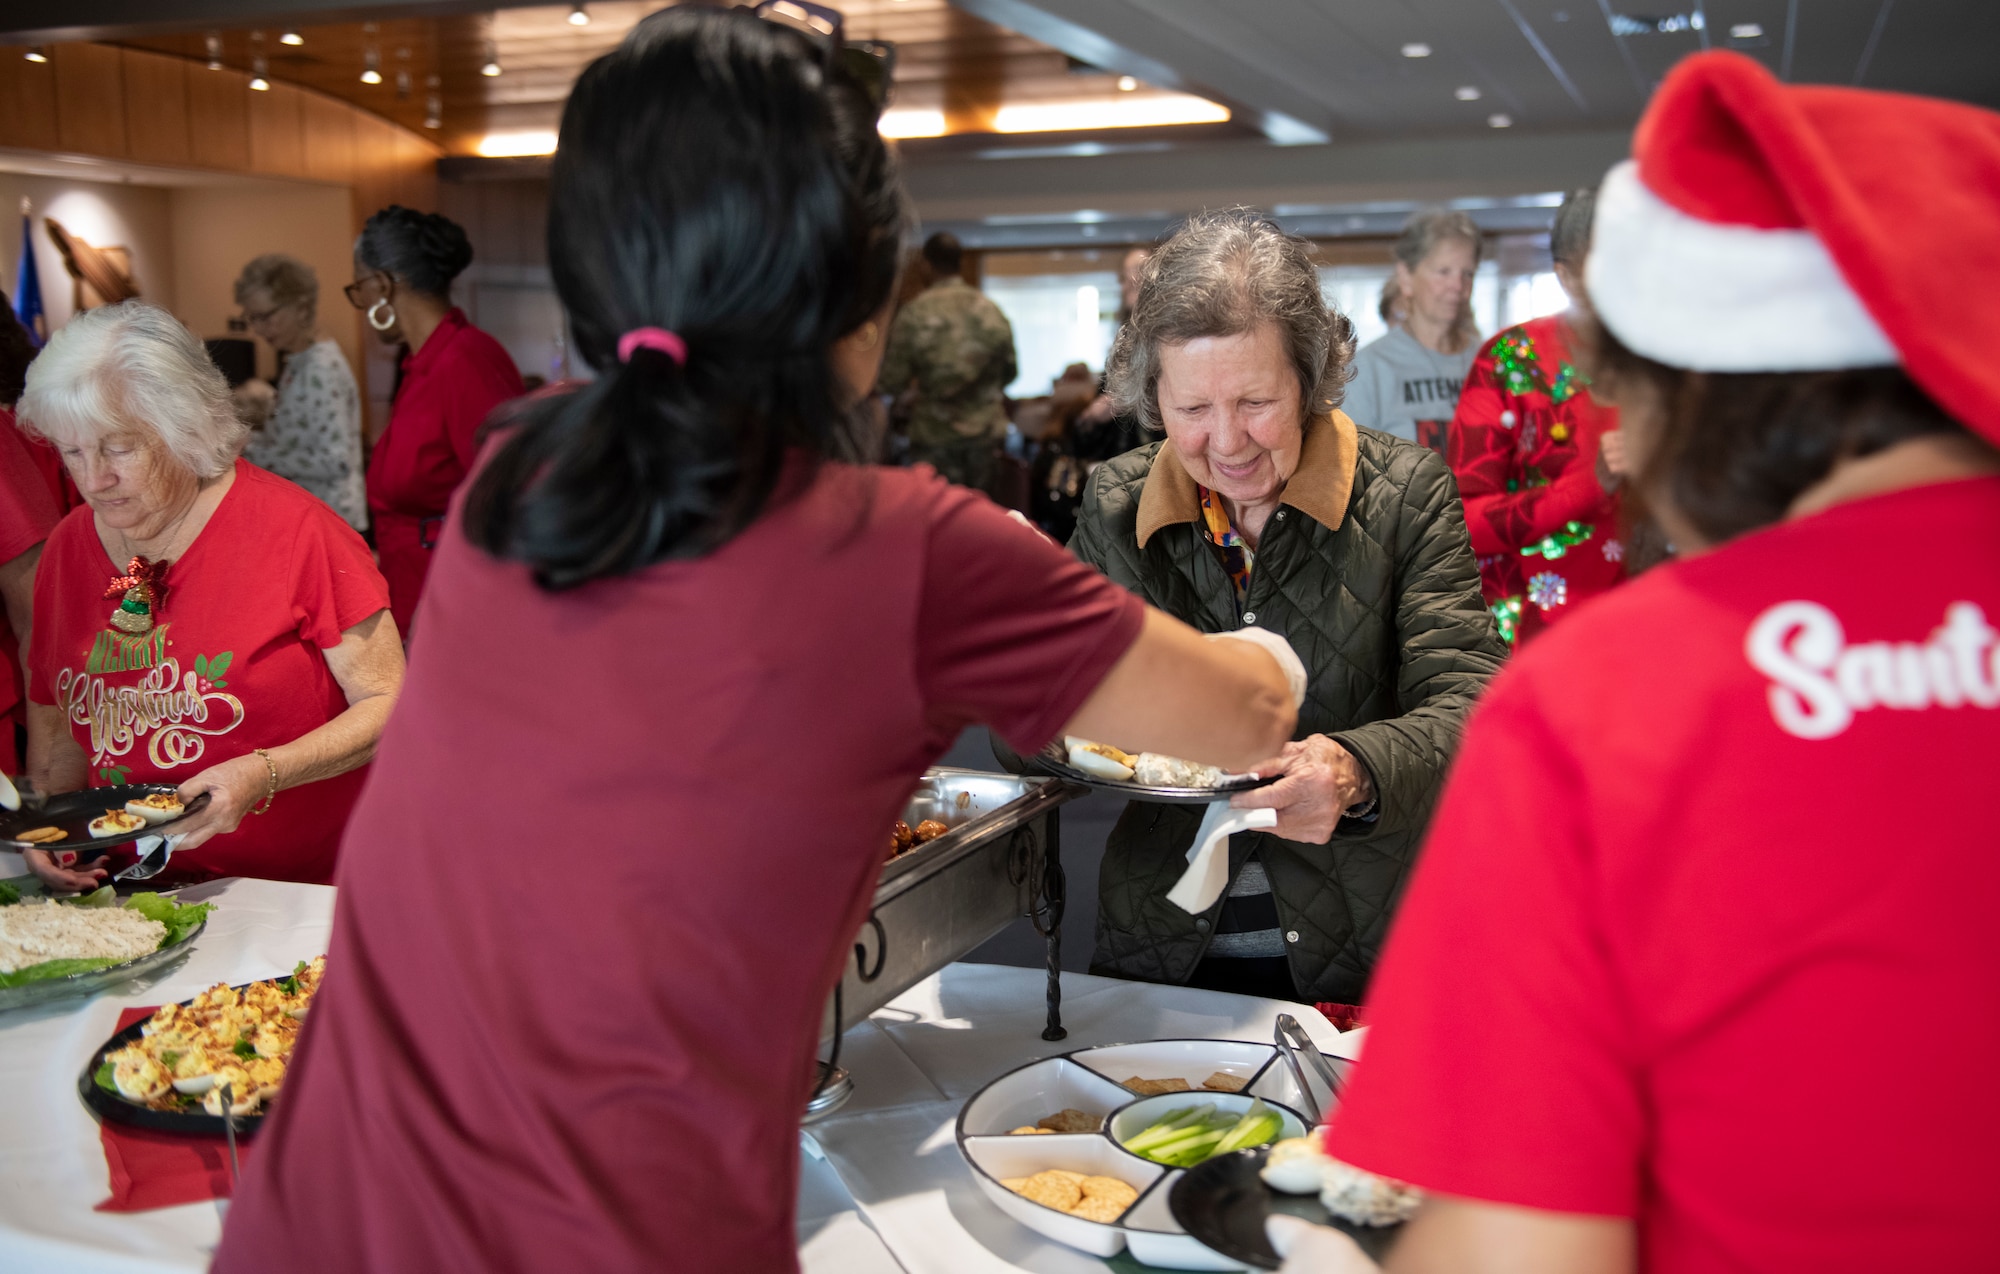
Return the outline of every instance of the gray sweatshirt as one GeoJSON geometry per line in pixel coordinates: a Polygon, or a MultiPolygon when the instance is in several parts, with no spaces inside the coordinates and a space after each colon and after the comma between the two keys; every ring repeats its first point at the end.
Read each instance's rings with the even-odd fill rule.
{"type": "Polygon", "coordinates": [[[1430,350],[1402,329],[1394,329],[1361,349],[1354,359],[1354,377],[1347,386],[1342,408],[1357,424],[1444,451],[1446,429],[1478,349],[1478,341],[1470,342],[1462,354],[1448,355],[1430,350]]]}

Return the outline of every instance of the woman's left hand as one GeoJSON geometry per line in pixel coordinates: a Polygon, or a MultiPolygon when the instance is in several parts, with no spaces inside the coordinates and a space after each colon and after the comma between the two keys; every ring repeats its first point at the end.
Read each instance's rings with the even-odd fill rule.
{"type": "Polygon", "coordinates": [[[1280,813],[1273,834],[1289,840],[1317,844],[1328,842],[1346,810],[1374,798],[1374,786],[1366,768],[1347,750],[1323,734],[1315,734],[1286,745],[1281,755],[1251,767],[1258,775],[1282,774],[1279,782],[1232,797],[1232,809],[1274,808],[1280,813]]]}
{"type": "Polygon", "coordinates": [[[263,801],[270,788],[269,772],[264,761],[254,753],[222,762],[195,775],[180,785],[178,792],[185,805],[205,791],[210,795],[209,803],[202,809],[173,824],[169,833],[179,837],[177,852],[194,849],[215,836],[235,831],[247,813],[263,801]]]}

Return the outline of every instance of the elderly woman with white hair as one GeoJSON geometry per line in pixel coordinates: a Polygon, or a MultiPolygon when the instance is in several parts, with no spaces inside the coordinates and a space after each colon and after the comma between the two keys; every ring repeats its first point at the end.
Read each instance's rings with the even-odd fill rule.
{"type": "Polygon", "coordinates": [[[337,343],[317,330],[318,278],[310,266],[288,255],[268,252],[246,263],[233,288],[249,329],[272,346],[285,360],[266,419],[257,424],[243,451],[246,459],[316,494],[357,530],[367,526],[360,397],[356,381],[337,343]]]}
{"type": "Polygon", "coordinates": [[[1276,808],[1275,829],[1232,838],[1228,894],[1199,916],[1167,901],[1202,813],[1196,806],[1131,805],[1113,831],[1103,865],[1094,972],[1292,999],[1360,1002],[1468,710],[1504,653],[1485,605],[1456,487],[1441,456],[1355,423],[1338,408],[1353,344],[1348,320],[1327,310],[1308,245],[1247,210],[1195,217],[1152,255],[1108,363],[1108,393],[1164,439],[1099,466],[1082,505],[1071,550],[1157,607],[1208,634],[1256,626],[1280,633],[1303,658],[1309,682],[1294,743],[1254,769],[1281,781],[1236,797],[1236,806],[1276,808]]]}
{"type": "MultiPolygon", "coordinates": [[[[186,802],[206,792],[210,801],[184,821],[172,869],[198,877],[237,875],[328,883],[343,827],[403,677],[403,656],[384,581],[359,536],[319,499],[237,457],[247,430],[231,409],[228,387],[194,335],[164,311],[137,301],[88,311],[55,335],[30,370],[19,410],[24,427],[55,444],[85,501],[48,536],[37,579],[29,688],[30,776],[48,793],[140,782],[175,783],[186,802]]],[[[29,851],[30,868],[58,887],[90,888],[102,870],[73,870],[57,854],[29,851]]]]}

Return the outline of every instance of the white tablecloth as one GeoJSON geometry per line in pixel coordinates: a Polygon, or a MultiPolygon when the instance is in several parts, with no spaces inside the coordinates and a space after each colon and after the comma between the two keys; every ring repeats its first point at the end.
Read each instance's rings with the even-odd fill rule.
{"type": "Polygon", "coordinates": [[[1063,975],[1065,1041],[1044,1042],[1044,975],[1038,970],[958,963],[919,984],[846,1034],[840,1063],[854,1078],[855,1094],[845,1107],[808,1130],[875,1230],[908,1274],[1000,1274],[1015,1270],[1045,1274],[1102,1274],[1107,1262],[1054,1243],[1007,1218],[980,1193],[955,1143],[955,1120],[965,1100],[994,1078],[1028,1061],[1083,1047],[1162,1038],[1220,1038],[1271,1042],[1276,1014],[1292,1011],[1328,1055],[1357,1057],[1363,1031],[1340,1035],[1315,1011],[1278,1001],[1070,974],[1063,975]]]}
{"type": "MultiPolygon", "coordinates": [[[[841,1111],[813,1126],[806,1140],[798,1215],[800,1255],[806,1274],[965,1274],[1020,1270],[1051,1274],[1105,1269],[1103,1262],[1048,1242],[1008,1219],[979,1194],[953,1140],[952,1127],[962,1101],[991,1079],[1031,1059],[1090,1045],[1168,1037],[1270,1039],[1274,1016],[1295,1004],[1065,974],[1065,1042],[1044,1043],[1043,973],[1033,969],[955,964],[904,994],[844,1037],[841,1063],[854,1077],[855,1093],[841,1111]]],[[[187,998],[214,984],[281,975],[326,948],[335,896],[332,888],[233,879],[182,891],[181,899],[219,904],[189,957],[154,976],[97,997],[0,1014],[0,1272],[90,1271],[94,1274],[182,1274],[205,1269],[219,1234],[222,1205],[213,1202],[137,1213],[99,1213],[109,1185],[95,1120],[75,1095],[76,1076],[93,1049],[112,1032],[121,1008],[187,998]]],[[[1297,1014],[1327,1052],[1349,1057],[1356,1044],[1309,1011],[1297,1014]]]]}
{"type": "MultiPolygon", "coordinates": [[[[0,1015],[0,1273],[88,1271],[92,1274],[183,1274],[206,1269],[219,1234],[222,1204],[212,1202],[134,1213],[103,1213],[92,1210],[110,1191],[96,1122],[75,1094],[75,1078],[92,1051],[113,1031],[121,1008],[187,998],[218,982],[236,983],[288,973],[299,959],[323,953],[330,930],[335,890],[327,887],[232,879],[181,891],[181,900],[217,902],[207,929],[186,958],[152,978],[129,983],[94,999],[65,1001],[0,1015]]],[[[827,1164],[807,1156],[798,1213],[801,1262],[807,1274],[900,1274],[901,1266],[889,1255],[827,1164]]]]}

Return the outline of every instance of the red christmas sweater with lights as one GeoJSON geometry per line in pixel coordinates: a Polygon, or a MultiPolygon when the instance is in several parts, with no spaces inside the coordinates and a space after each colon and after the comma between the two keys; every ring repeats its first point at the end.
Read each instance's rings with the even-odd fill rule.
{"type": "Polygon", "coordinates": [[[1485,596],[1507,641],[1523,642],[1588,598],[1625,579],[1616,497],[1605,494],[1595,471],[1601,434],[1617,429],[1617,412],[1593,401],[1571,354],[1571,331],[1561,315],[1531,320],[1498,333],[1477,354],[1447,433],[1447,457],[1459,485],[1485,596]]]}

